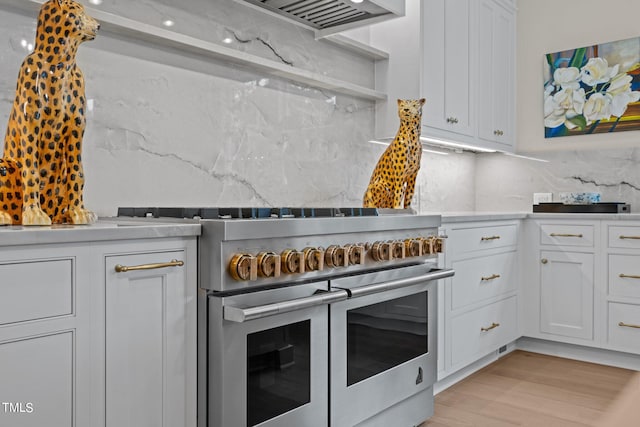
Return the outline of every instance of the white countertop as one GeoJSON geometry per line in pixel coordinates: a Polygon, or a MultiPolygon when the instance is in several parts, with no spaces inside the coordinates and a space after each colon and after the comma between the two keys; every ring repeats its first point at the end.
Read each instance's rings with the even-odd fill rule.
{"type": "Polygon", "coordinates": [[[40,244],[48,244],[78,242],[158,238],[172,237],[199,236],[201,232],[201,227],[199,223],[134,221],[115,218],[100,218],[95,224],[87,225],[68,225],[64,224],[47,226],[0,226],[0,247],[5,246],[40,244]]]}
{"type": "MultiPolygon", "coordinates": [[[[442,224],[467,222],[486,221],[512,220],[517,219],[551,219],[574,220],[585,220],[640,221],[640,213],[603,214],[597,213],[550,213],[516,212],[449,212],[441,213],[442,224]]],[[[425,215],[430,213],[424,213],[425,215]]]]}

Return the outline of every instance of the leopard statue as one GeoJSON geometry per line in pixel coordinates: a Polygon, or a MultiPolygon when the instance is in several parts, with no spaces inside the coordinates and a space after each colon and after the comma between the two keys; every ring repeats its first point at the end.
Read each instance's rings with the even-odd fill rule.
{"type": "Polygon", "coordinates": [[[422,153],[422,146],[420,141],[422,109],[426,99],[422,98],[418,100],[398,100],[398,112],[400,119],[400,126],[396,136],[393,141],[386,149],[379,159],[373,172],[370,181],[363,198],[363,207],[369,207],[382,208],[409,209],[414,194],[416,178],[419,171],[422,153]]]}
{"type": "Polygon", "coordinates": [[[0,224],[49,225],[53,223],[88,224],[95,222],[97,216],[83,206],[84,173],[81,161],[82,142],[86,121],[86,104],[83,74],[76,64],[76,53],[81,42],[94,39],[99,28],[98,22],[86,14],[82,5],[71,0],[49,0],[42,5],[38,17],[34,51],[24,59],[19,72],[15,99],[10,114],[4,144],[3,157],[0,161],[0,224]]]}

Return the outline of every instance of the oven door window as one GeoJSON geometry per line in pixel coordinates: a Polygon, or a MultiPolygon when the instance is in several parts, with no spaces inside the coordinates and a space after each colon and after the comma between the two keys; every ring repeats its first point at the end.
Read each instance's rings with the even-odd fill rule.
{"type": "Polygon", "coordinates": [[[376,375],[422,355],[428,353],[428,342],[427,307],[428,297],[427,292],[419,293],[358,308],[347,311],[347,385],[349,386],[376,375]]]}
{"type": "Polygon", "coordinates": [[[247,336],[247,426],[253,426],[273,418],[310,402],[310,370],[311,366],[310,355],[311,320],[300,322],[253,333],[247,336]]]}

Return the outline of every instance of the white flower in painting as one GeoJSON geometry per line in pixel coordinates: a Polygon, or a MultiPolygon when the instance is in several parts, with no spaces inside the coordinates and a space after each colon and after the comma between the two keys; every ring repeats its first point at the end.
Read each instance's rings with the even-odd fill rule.
{"type": "Polygon", "coordinates": [[[626,111],[628,104],[632,102],[636,102],[640,100],[640,92],[636,91],[631,91],[631,85],[632,77],[625,73],[621,73],[612,78],[609,86],[606,91],[607,96],[611,97],[611,114],[617,117],[621,117],[626,111]]]}
{"type": "Polygon", "coordinates": [[[555,70],[554,75],[554,83],[559,86],[563,89],[579,89],[580,85],[580,70],[575,67],[567,67],[565,68],[559,68],[555,70]]]}
{"type": "Polygon", "coordinates": [[[545,91],[544,115],[545,113],[545,127],[554,128],[563,124],[570,129],[577,127],[569,120],[583,113],[585,102],[585,93],[583,88],[576,90],[570,88],[559,91],[552,96],[545,91]]]}
{"type": "Polygon", "coordinates": [[[590,86],[595,86],[595,85],[608,82],[612,77],[618,74],[619,64],[617,64],[613,67],[609,67],[606,59],[598,57],[594,58],[590,58],[585,66],[582,67],[581,72],[581,81],[590,86]]]}
{"type": "Polygon", "coordinates": [[[600,93],[593,93],[587,100],[584,106],[583,113],[587,121],[587,125],[599,120],[608,120],[611,116],[611,97],[600,93]]]}

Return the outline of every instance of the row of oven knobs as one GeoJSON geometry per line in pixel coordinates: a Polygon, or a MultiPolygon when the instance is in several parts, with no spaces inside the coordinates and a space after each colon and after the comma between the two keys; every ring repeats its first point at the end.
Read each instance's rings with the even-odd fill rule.
{"type": "Polygon", "coordinates": [[[229,272],[233,279],[240,281],[255,280],[259,277],[271,277],[276,278],[283,274],[303,273],[307,271],[322,271],[325,267],[332,268],[364,264],[366,253],[369,253],[373,261],[387,261],[409,257],[416,257],[442,252],[442,238],[433,236],[425,238],[417,238],[394,241],[379,241],[363,244],[331,245],[325,249],[320,247],[308,247],[300,251],[289,249],[279,254],[267,251],[261,252],[256,255],[241,253],[234,255],[229,264],[229,272]]]}

